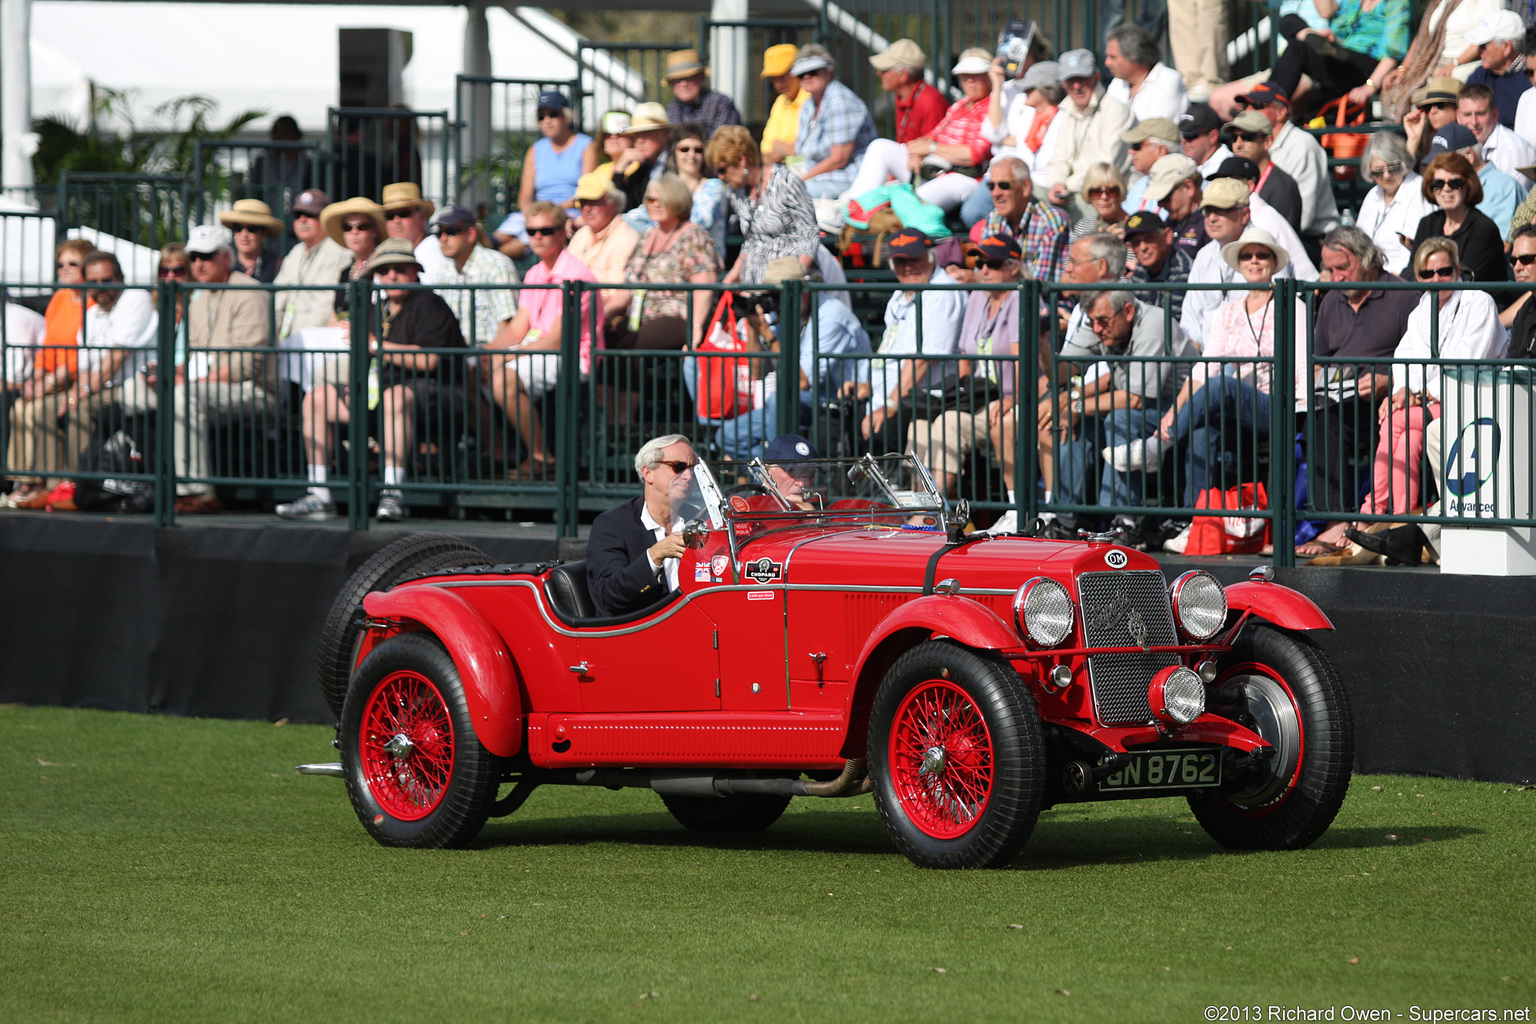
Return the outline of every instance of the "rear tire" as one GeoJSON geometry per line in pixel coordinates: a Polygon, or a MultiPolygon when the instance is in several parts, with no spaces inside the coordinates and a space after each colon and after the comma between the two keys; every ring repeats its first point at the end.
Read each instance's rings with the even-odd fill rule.
{"type": "Polygon", "coordinates": [[[1212,712],[1236,719],[1271,743],[1277,752],[1259,773],[1223,786],[1222,791],[1191,795],[1187,800],[1200,825],[1219,843],[1233,849],[1289,850],[1303,848],[1317,839],[1330,826],[1348,791],[1354,756],[1354,735],[1350,708],[1339,677],[1325,654],[1310,638],[1265,624],[1247,625],[1231,652],[1223,658],[1212,690],[1238,699],[1236,709],[1212,705],[1212,712]]]}
{"type": "Polygon", "coordinates": [[[429,634],[407,633],[385,640],[363,661],[344,706],[341,733],[342,762],[349,795],[361,823],[380,845],[423,848],[466,846],[479,833],[493,808],[503,768],[502,760],[485,749],[474,732],[460,677],[451,657],[429,634]]]}
{"type": "Polygon", "coordinates": [[[792,799],[790,795],[740,793],[718,798],[670,795],[661,795],[663,803],[678,822],[690,830],[708,832],[745,832],[766,830],[778,820],[792,799]]]}
{"type": "Polygon", "coordinates": [[[876,694],[871,711],[868,752],[875,802],[897,848],[919,866],[937,868],[986,868],[1006,865],[1030,837],[1042,807],[1046,762],[1036,702],[1017,672],[998,659],[946,641],[928,641],[905,653],[892,667],[876,694]]]}
{"type": "Polygon", "coordinates": [[[349,578],[333,602],[323,627],[317,660],[317,678],[322,695],[330,711],[340,719],[356,661],[357,643],[362,634],[365,617],[362,601],[370,592],[387,590],[407,578],[421,572],[452,567],[487,564],[491,560],[479,549],[455,537],[436,534],[414,534],[386,545],[364,562],[349,578]]]}

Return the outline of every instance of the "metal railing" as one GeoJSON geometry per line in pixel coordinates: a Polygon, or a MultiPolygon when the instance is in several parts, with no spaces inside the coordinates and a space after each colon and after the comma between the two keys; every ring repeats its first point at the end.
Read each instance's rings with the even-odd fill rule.
{"type": "MultiPolygon", "coordinates": [[[[728,475],[730,459],[749,459],[778,432],[804,432],[828,455],[917,449],[951,499],[967,498],[983,523],[993,512],[1052,513],[1095,528],[1115,517],[1149,520],[1232,519],[1271,526],[1276,565],[1293,564],[1292,538],[1301,519],[1536,527],[1531,362],[1443,357],[1434,320],[1428,359],[1315,357],[1313,313],[1327,293],[1347,285],[1273,281],[1274,355],[1210,358],[1166,344],[1153,351],[1074,353],[1058,315],[1065,286],[1047,281],[964,289],[970,294],[1002,291],[1023,310],[1051,310],[1043,321],[1022,315],[1014,338],[991,337],[991,351],[961,355],[946,333],[959,325],[922,315],[942,287],[914,288],[914,352],[881,356],[878,328],[863,342],[827,341],[820,304],[847,290],[864,324],[878,325],[896,284],[787,283],[760,291],[778,306],[777,336],[801,342],[734,353],[594,347],[589,372],[582,372],[581,337],[600,334],[598,286],[577,282],[521,288],[525,300],[539,291],[559,290],[561,346],[538,356],[549,369],[529,372],[524,356],[446,344],[421,351],[437,365],[419,368],[380,347],[379,292],[361,281],[345,289],[345,326],[330,327],[328,344],[303,335],[241,350],[194,346],[180,355],[185,384],[172,372],[143,377],[135,400],[97,392],[95,420],[76,425],[58,397],[40,399],[72,425],[65,456],[26,464],[12,436],[44,422],[16,390],[28,367],[12,338],[0,336],[12,415],[0,421],[5,475],[95,480],[111,477],[152,484],[157,522],[171,524],[177,490],[212,486],[236,498],[291,499],[312,484],[313,438],[329,431],[327,484],[360,530],[383,488],[398,488],[417,509],[489,509],[551,515],[561,536],[575,536],[580,517],[633,494],[632,455],[649,437],[680,431],[728,475]],[[1379,387],[1353,401],[1336,384],[1393,365],[1439,368],[1445,409],[1406,441],[1381,414],[1379,387]],[[1119,467],[1101,451],[1153,435],[1173,405],[1177,382],[1198,371],[1206,376],[1174,422],[1175,440],[1144,466],[1119,467]],[[146,462],[137,473],[73,461],[121,429],[133,437],[146,462]],[[390,434],[391,387],[412,392],[414,429],[407,443],[390,434]],[[1239,513],[1199,498],[1262,483],[1268,503],[1239,513]],[[262,368],[232,377],[263,380],[259,396],[213,384],[220,366],[253,363],[262,368]],[[324,415],[326,389],[352,403],[356,416],[324,415]],[[1373,510],[1361,489],[1372,476],[1390,504],[1373,510]],[[148,416],[192,402],[205,406],[206,416],[148,416]],[[928,377],[892,384],[911,360],[922,360],[928,377]],[[1260,373],[1268,376],[1265,410],[1250,391],[1260,373]],[[1323,377],[1298,404],[1297,366],[1305,383],[1323,377]],[[1138,387],[1137,374],[1166,378],[1161,386],[1138,387]],[[1435,513],[1424,510],[1437,490],[1446,501],[1435,513]]],[[[255,292],[270,317],[278,298],[271,287],[168,285],[159,291],[153,349],[133,353],[139,362],[174,368],[178,363],[177,306],[205,291],[255,292]]],[[[1136,311],[1171,338],[1172,311],[1145,305],[1136,311]]],[[[1511,283],[1450,285],[1453,290],[1505,293],[1530,287],[1511,283]]],[[[79,365],[95,366],[101,357],[89,331],[79,365]]],[[[690,301],[681,330],[685,338],[701,333],[690,301]]],[[[723,285],[675,285],[668,289],[721,293],[723,285]]],[[[1117,283],[1103,289],[1127,295],[1148,285],[1117,283]]],[[[764,300],[737,301],[745,315],[764,300]]],[[[499,286],[463,286],[475,296],[499,286]]]]}
{"type": "Polygon", "coordinates": [[[244,142],[222,139],[196,139],[193,147],[192,198],[192,224],[210,223],[217,213],[239,199],[258,199],[266,203],[278,219],[283,219],[294,198],[308,188],[323,188],[326,182],[328,158],[323,149],[311,142],[297,141],[244,142]]]}
{"type": "Polygon", "coordinates": [[[440,204],[450,201],[452,195],[451,164],[453,125],[448,111],[423,111],[400,108],[342,108],[328,107],[326,149],[332,155],[327,178],[327,191],[336,200],[353,196],[380,197],[384,185],[396,182],[419,182],[424,196],[440,204]]]}

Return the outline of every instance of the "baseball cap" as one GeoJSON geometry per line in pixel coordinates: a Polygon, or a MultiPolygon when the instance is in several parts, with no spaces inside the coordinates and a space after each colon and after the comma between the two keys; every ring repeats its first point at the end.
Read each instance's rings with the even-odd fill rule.
{"type": "Polygon", "coordinates": [[[995,233],[986,236],[967,246],[970,251],[988,260],[1017,260],[1021,258],[1022,252],[1018,240],[1010,235],[995,233]]]}
{"type": "Polygon", "coordinates": [[[1143,142],[1149,139],[1156,139],[1165,143],[1172,149],[1179,148],[1179,131],[1170,119],[1157,117],[1143,120],[1131,128],[1120,133],[1121,141],[1132,144],[1143,142]]]}
{"type": "Polygon", "coordinates": [[[199,225],[192,228],[185,244],[185,250],[188,254],[211,255],[219,251],[232,249],[232,235],[228,229],[217,225],[199,225]]]}
{"type": "Polygon", "coordinates": [[[1061,68],[1060,75],[1062,80],[1086,77],[1096,73],[1097,66],[1093,53],[1086,49],[1075,49],[1060,55],[1058,62],[1061,68]]]}
{"type": "Polygon", "coordinates": [[[1157,214],[1147,211],[1139,211],[1128,218],[1125,223],[1124,234],[1127,238],[1136,233],[1148,233],[1166,229],[1166,224],[1157,214]]]}
{"type": "Polygon", "coordinates": [[[1049,84],[1059,84],[1061,79],[1061,65],[1055,61],[1040,61],[1030,66],[1023,76],[1020,82],[1020,88],[1025,91],[1049,84]]]}
{"type": "Polygon", "coordinates": [[[1477,145],[1476,136],[1470,129],[1460,123],[1452,122],[1437,130],[1433,137],[1430,150],[1420,163],[1421,167],[1443,153],[1456,151],[1477,145]]]}
{"type": "Polygon", "coordinates": [[[574,199],[591,201],[605,198],[612,186],[611,180],[596,172],[592,172],[579,177],[574,195],[574,199]]]}
{"type": "Polygon", "coordinates": [[[473,215],[469,209],[459,204],[451,204],[437,210],[428,222],[428,229],[430,234],[438,234],[442,228],[472,225],[476,222],[473,215]]]}
{"type": "Polygon", "coordinates": [[[1246,158],[1233,156],[1223,161],[1211,178],[1235,178],[1250,182],[1259,180],[1260,173],[1256,165],[1250,160],[1246,158]]]}
{"type": "Polygon", "coordinates": [[[1178,122],[1179,134],[1184,138],[1193,138],[1214,130],[1220,130],[1223,125],[1221,118],[1207,105],[1192,106],[1189,111],[1179,117],[1178,122]]]}
{"type": "Polygon", "coordinates": [[[327,193],[318,189],[309,189],[300,193],[293,201],[290,207],[290,213],[305,213],[317,217],[331,201],[327,193]]]}
{"type": "Polygon", "coordinates": [[[871,66],[878,71],[885,71],[897,66],[920,68],[926,66],[926,54],[912,39],[903,38],[896,40],[885,50],[869,58],[871,66]]]}
{"type": "Polygon", "coordinates": [[[1252,106],[1263,106],[1276,102],[1282,103],[1289,107],[1290,103],[1288,93],[1283,89],[1269,82],[1265,82],[1253,87],[1247,94],[1237,97],[1238,101],[1247,103],[1252,106]]]}
{"type": "Polygon", "coordinates": [[[1482,45],[1495,40],[1522,40],[1525,33],[1524,21],[1519,14],[1508,10],[1501,10],[1482,19],[1476,27],[1464,34],[1466,42],[1473,45],[1482,45]]]}
{"type": "Polygon", "coordinates": [[[540,93],[537,104],[538,109],[557,110],[570,109],[570,103],[566,96],[559,91],[549,90],[540,93]]]}
{"type": "Polygon", "coordinates": [[[1251,201],[1250,187],[1243,180],[1231,177],[1213,178],[1202,191],[1201,208],[1230,209],[1249,206],[1251,201]]]}
{"type": "Polygon", "coordinates": [[[763,463],[793,464],[802,460],[820,458],[819,454],[814,444],[799,434],[782,434],[769,441],[765,446],[763,452],[763,463]]]}
{"type": "Polygon", "coordinates": [[[888,239],[887,251],[891,257],[924,258],[933,243],[926,233],[917,229],[905,228],[888,239]]]}
{"type": "Polygon", "coordinates": [[[798,46],[794,44],[780,44],[768,47],[764,52],[763,67],[759,77],[764,78],[771,78],[778,77],[788,74],[798,54],[798,46]]]}
{"type": "Polygon", "coordinates": [[[1250,109],[1240,113],[1232,121],[1225,123],[1224,128],[1248,132],[1256,132],[1268,135],[1273,133],[1275,127],[1268,117],[1259,111],[1250,109]]]}
{"type": "Polygon", "coordinates": [[[1170,153],[1155,161],[1150,170],[1149,183],[1144,193],[1146,199],[1157,202],[1167,197],[1182,181],[1193,180],[1198,184],[1202,178],[1194,161],[1181,153],[1170,153]]]}

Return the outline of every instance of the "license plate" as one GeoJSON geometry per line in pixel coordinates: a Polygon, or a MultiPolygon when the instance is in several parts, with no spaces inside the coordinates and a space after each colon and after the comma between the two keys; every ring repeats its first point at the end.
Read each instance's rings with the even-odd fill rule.
{"type": "Polygon", "coordinates": [[[1192,789],[1218,786],[1221,781],[1220,751],[1205,749],[1164,749],[1131,751],[1133,759],[1099,782],[1099,792],[1115,792],[1192,789]]]}

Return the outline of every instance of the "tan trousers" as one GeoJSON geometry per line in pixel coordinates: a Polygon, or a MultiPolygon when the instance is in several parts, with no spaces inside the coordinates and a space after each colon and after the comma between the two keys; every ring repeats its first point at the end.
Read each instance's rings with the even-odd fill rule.
{"type": "Polygon", "coordinates": [[[1182,76],[1187,89],[1207,92],[1226,81],[1229,71],[1225,49],[1229,39],[1225,0],[1168,0],[1169,34],[1174,65],[1182,76]]]}
{"type": "Polygon", "coordinates": [[[944,476],[960,474],[965,455],[978,445],[989,443],[989,409],[985,406],[976,413],[953,410],[947,411],[932,421],[920,420],[912,423],[908,429],[908,448],[934,475],[940,487],[944,486],[944,476]]]}
{"type": "Polygon", "coordinates": [[[7,465],[13,478],[22,483],[42,483],[42,475],[24,475],[28,473],[45,474],[69,471],[77,467],[66,446],[65,431],[58,420],[58,413],[63,407],[65,391],[58,391],[33,400],[18,400],[11,410],[7,465]]]}

